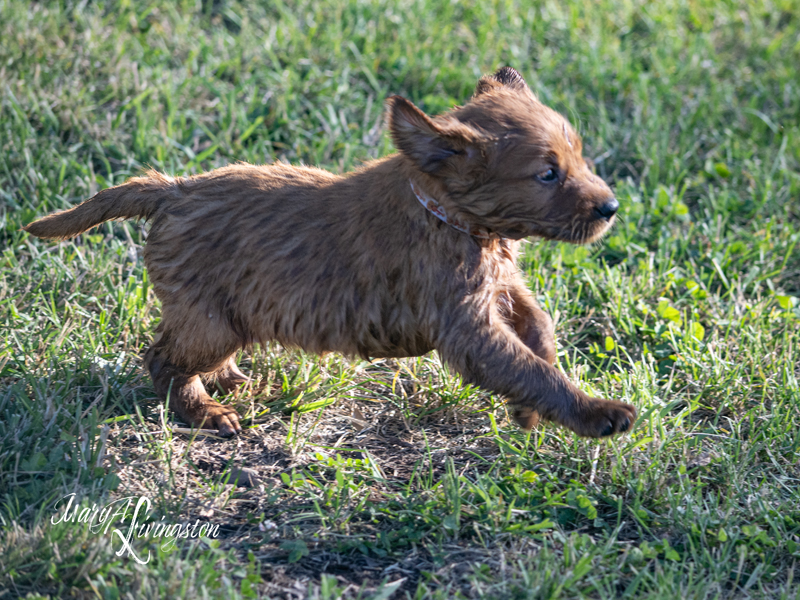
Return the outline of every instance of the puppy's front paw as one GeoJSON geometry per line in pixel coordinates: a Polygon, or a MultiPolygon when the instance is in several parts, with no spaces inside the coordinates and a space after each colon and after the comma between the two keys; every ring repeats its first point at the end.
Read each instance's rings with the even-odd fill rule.
{"type": "Polygon", "coordinates": [[[241,426],[239,422],[239,414],[232,408],[212,401],[207,403],[205,407],[205,418],[202,427],[210,429],[218,429],[221,436],[228,437],[232,436],[241,431],[241,426]]]}
{"type": "Polygon", "coordinates": [[[597,398],[589,398],[583,406],[572,428],[577,434],[587,437],[604,437],[630,430],[635,422],[636,418],[636,409],[631,405],[616,401],[605,400],[597,398]]]}

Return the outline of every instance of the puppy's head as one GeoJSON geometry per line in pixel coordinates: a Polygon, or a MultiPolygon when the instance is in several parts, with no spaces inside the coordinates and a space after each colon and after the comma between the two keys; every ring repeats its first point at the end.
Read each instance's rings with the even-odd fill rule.
{"type": "Polygon", "coordinates": [[[533,236],[585,244],[599,238],[613,223],[618,204],[608,185],[592,173],[583,157],[581,139],[564,117],[539,102],[517,71],[507,67],[479,80],[474,96],[467,104],[432,119],[403,97],[395,96],[388,100],[390,129],[395,145],[411,165],[414,181],[458,219],[506,237],[517,239],[533,236]]]}

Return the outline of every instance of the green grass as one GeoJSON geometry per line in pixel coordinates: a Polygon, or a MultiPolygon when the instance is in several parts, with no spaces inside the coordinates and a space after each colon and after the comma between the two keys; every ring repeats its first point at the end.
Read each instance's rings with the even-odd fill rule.
{"type": "Polygon", "coordinates": [[[509,598],[798,598],[800,571],[800,9],[796,0],[493,2],[393,1],[202,2],[34,3],[0,0],[0,597],[30,597],[509,598]],[[602,243],[586,248],[534,241],[526,247],[523,265],[530,287],[557,321],[560,367],[587,391],[636,404],[641,418],[631,434],[597,443],[548,425],[527,436],[510,423],[501,400],[464,385],[436,357],[367,363],[267,347],[243,354],[241,364],[265,385],[261,392],[228,397],[244,417],[247,432],[230,442],[172,432],[140,363],[160,312],[140,257],[146,229],[134,223],[106,225],[69,243],[42,243],[19,230],[34,217],[72,205],[150,165],[174,174],[201,172],[239,159],[257,163],[284,160],[342,171],[393,150],[380,120],[385,96],[402,93],[431,114],[467,100],[479,75],[507,64],[519,69],[542,100],[572,119],[601,175],[614,186],[621,206],[621,221],[602,243]],[[154,519],[172,523],[199,520],[220,525],[217,539],[181,540],[165,550],[157,538],[134,541],[136,553],[152,555],[146,566],[118,552],[120,539],[76,523],[52,523],[56,501],[74,492],[85,507],[143,494],[152,501],[154,519]],[[242,467],[258,479],[248,488],[230,484],[242,467]]]}

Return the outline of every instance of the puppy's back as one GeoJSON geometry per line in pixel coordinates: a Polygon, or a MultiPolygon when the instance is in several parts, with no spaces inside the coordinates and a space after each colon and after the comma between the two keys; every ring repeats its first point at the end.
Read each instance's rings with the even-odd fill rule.
{"type": "Polygon", "coordinates": [[[397,270],[412,264],[402,256],[406,244],[388,238],[405,236],[401,215],[395,214],[360,175],[341,177],[318,169],[280,165],[256,166],[239,164],[176,182],[183,198],[162,207],[152,216],[152,225],[145,250],[145,260],[157,294],[164,304],[164,310],[210,326],[219,319],[236,331],[243,344],[273,339],[316,352],[331,351],[368,355],[381,347],[399,355],[419,354],[430,350],[427,343],[402,331],[413,328],[412,290],[398,289],[398,284],[409,284],[409,278],[397,270]],[[396,314],[386,308],[395,305],[404,308],[396,314]]]}

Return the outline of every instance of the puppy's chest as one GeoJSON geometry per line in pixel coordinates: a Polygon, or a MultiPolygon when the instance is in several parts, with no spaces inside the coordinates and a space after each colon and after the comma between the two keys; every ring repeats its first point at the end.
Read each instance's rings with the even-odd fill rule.
{"type": "Polygon", "coordinates": [[[467,285],[468,293],[476,293],[480,291],[489,292],[498,287],[503,288],[515,280],[520,278],[519,270],[517,264],[519,243],[511,240],[498,240],[481,248],[479,252],[475,252],[464,261],[461,273],[467,285]]]}

